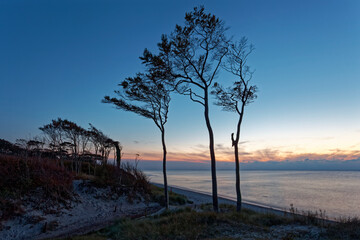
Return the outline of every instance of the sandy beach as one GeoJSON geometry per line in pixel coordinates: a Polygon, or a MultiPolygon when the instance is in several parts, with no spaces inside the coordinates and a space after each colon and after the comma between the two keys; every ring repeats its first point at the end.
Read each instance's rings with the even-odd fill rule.
{"type": "MultiPolygon", "coordinates": [[[[199,205],[208,203],[212,203],[212,196],[206,193],[201,192],[181,187],[175,186],[170,186],[168,191],[172,191],[176,193],[184,195],[196,205],[199,205]]],[[[276,214],[283,215],[287,213],[285,210],[278,209],[267,206],[264,206],[246,202],[243,202],[242,205],[243,207],[254,211],[263,213],[270,212],[276,214]]],[[[225,204],[236,205],[236,201],[233,200],[222,196],[218,196],[220,197],[218,199],[220,204],[225,204]]],[[[163,184],[151,183],[159,187],[163,187],[163,184]]]]}
{"type": "Polygon", "coordinates": [[[110,189],[103,189],[85,186],[82,180],[75,180],[73,183],[76,200],[71,203],[71,208],[60,207],[52,212],[48,213],[35,209],[35,205],[29,205],[25,207],[26,213],[4,222],[2,230],[0,232],[0,239],[24,240],[33,239],[42,239],[64,237],[83,234],[103,228],[109,225],[119,218],[126,217],[134,218],[150,214],[157,211],[162,207],[157,203],[145,203],[145,201],[136,201],[129,203],[125,197],[113,198],[110,197],[110,189]]]}
{"type": "MultiPolygon", "coordinates": [[[[122,217],[138,218],[144,216],[157,214],[165,210],[157,203],[145,203],[145,201],[136,201],[130,204],[124,196],[116,199],[109,197],[107,189],[90,188],[79,179],[74,182],[74,191],[77,196],[77,201],[73,203],[70,209],[62,208],[58,212],[50,214],[37,211],[28,206],[26,214],[15,218],[8,221],[3,224],[3,229],[0,233],[0,239],[12,239],[16,240],[31,239],[43,239],[65,237],[87,234],[89,232],[98,230],[110,225],[122,217]]],[[[168,190],[185,196],[193,203],[184,206],[189,206],[195,209],[199,209],[200,205],[212,202],[212,198],[209,194],[198,192],[183,188],[170,186],[168,190]]],[[[247,203],[243,203],[243,208],[249,209],[261,213],[271,213],[283,215],[287,212],[268,207],[247,203]]],[[[286,232],[291,231],[304,230],[304,226],[290,226],[285,229],[280,230],[286,232]]],[[[219,203],[235,205],[235,201],[223,197],[219,197],[219,203]]],[[[311,230],[317,232],[318,228],[305,226],[311,230]]],[[[179,206],[171,206],[171,209],[175,209],[179,206]]],[[[162,187],[162,184],[153,184],[157,186],[162,187]]]]}

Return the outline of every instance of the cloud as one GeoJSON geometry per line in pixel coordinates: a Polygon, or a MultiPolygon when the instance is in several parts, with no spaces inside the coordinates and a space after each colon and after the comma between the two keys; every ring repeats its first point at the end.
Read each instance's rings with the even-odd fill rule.
{"type": "MultiPolygon", "coordinates": [[[[246,151],[246,144],[242,145],[239,150],[240,161],[244,163],[259,162],[267,162],[271,161],[276,162],[288,161],[290,162],[303,161],[306,159],[310,160],[345,161],[360,158],[360,150],[355,149],[353,148],[348,150],[337,148],[329,149],[325,151],[316,153],[312,152],[297,152],[288,150],[284,147],[270,148],[257,149],[250,151],[246,151]]],[[[203,163],[210,160],[208,145],[198,144],[187,150],[169,149],[167,157],[168,161],[182,161],[203,163]]],[[[224,161],[227,162],[234,162],[234,148],[229,144],[216,144],[215,149],[216,158],[218,162],[224,161]]],[[[145,151],[143,152],[139,151],[141,159],[148,160],[162,160],[162,151],[145,151]]],[[[135,152],[125,154],[124,158],[134,159],[135,152]]]]}

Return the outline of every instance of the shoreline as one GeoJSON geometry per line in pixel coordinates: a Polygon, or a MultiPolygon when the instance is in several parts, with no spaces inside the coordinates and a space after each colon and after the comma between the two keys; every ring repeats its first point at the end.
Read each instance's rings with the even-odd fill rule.
{"type": "MultiPolygon", "coordinates": [[[[168,187],[170,192],[172,191],[176,193],[184,195],[190,200],[194,202],[194,204],[199,205],[206,203],[212,203],[212,198],[211,194],[197,190],[191,189],[184,187],[173,185],[169,186],[168,187]]],[[[269,212],[282,215],[290,214],[290,212],[282,209],[264,205],[259,204],[246,201],[242,201],[242,207],[258,212],[260,212],[264,213],[269,212]]],[[[227,204],[236,205],[236,200],[234,200],[226,196],[220,195],[218,194],[219,205],[220,204],[227,204]]],[[[151,184],[153,184],[159,187],[163,188],[163,184],[151,182],[151,184]]]]}
{"type": "MultiPolygon", "coordinates": [[[[107,189],[88,189],[86,185],[82,186],[82,180],[74,180],[74,190],[77,195],[77,201],[75,201],[70,209],[62,209],[55,214],[51,213],[45,214],[29,207],[25,215],[16,217],[3,223],[5,228],[0,231],[0,238],[9,239],[44,239],[64,237],[68,237],[86,234],[92,231],[97,231],[110,225],[123,217],[140,218],[157,214],[165,209],[158,204],[153,202],[149,204],[142,202],[129,203],[123,196],[116,200],[95,197],[102,196],[107,193],[107,189]],[[46,224],[57,223],[54,229],[43,230],[46,224]],[[26,223],[30,219],[39,219],[39,221],[26,223]]],[[[212,198],[211,194],[182,187],[171,185],[169,191],[186,196],[188,200],[193,201],[183,206],[187,206],[196,208],[203,204],[212,203],[212,198]]],[[[259,205],[247,202],[242,203],[243,208],[251,210],[260,213],[267,213],[282,216],[300,216],[307,217],[300,214],[267,206],[259,205]]],[[[225,196],[219,196],[219,204],[223,204],[236,205],[236,201],[225,196]]],[[[336,221],[327,219],[322,219],[315,217],[325,223],[336,223],[336,221]]],[[[154,186],[163,187],[163,184],[155,183],[151,182],[154,186]]]]}
{"type": "MultiPolygon", "coordinates": [[[[179,194],[185,195],[189,200],[193,201],[193,205],[199,205],[208,203],[212,204],[212,198],[211,194],[197,190],[189,189],[189,188],[172,185],[168,187],[170,192],[172,191],[179,194]]],[[[267,213],[274,214],[280,216],[292,216],[307,217],[300,212],[293,213],[287,210],[259,204],[245,201],[242,201],[242,207],[259,213],[267,213]]],[[[218,195],[219,204],[225,204],[236,205],[236,200],[234,200],[225,196],[218,195]]],[[[327,218],[321,218],[317,216],[315,218],[321,221],[324,221],[328,223],[335,223],[340,222],[335,219],[324,216],[327,218]]],[[[153,184],[159,187],[163,188],[163,184],[151,182],[153,184]]]]}

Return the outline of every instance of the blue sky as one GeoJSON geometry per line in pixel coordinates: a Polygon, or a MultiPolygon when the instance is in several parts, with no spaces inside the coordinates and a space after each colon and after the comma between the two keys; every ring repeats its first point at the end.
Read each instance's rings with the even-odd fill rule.
{"type": "MultiPolygon", "coordinates": [[[[258,99],[247,108],[241,136],[243,160],[326,159],[355,159],[360,157],[360,67],[360,1],[212,1],[13,1],[2,0],[0,4],[0,72],[0,137],[11,141],[40,134],[37,128],[58,117],[66,118],[85,126],[90,122],[112,137],[121,141],[128,158],[139,152],[143,159],[159,159],[161,150],[160,135],[153,122],[130,113],[122,112],[100,102],[103,96],[111,94],[121,80],[142,70],[139,58],[145,48],[155,50],[161,34],[171,32],[176,24],[182,24],[185,12],[191,11],[194,6],[205,5],[206,10],[220,17],[230,28],[228,33],[236,39],[246,36],[257,48],[248,61],[256,71],[253,79],[259,88],[258,99]]],[[[167,126],[167,137],[170,160],[206,160],[208,140],[201,107],[192,102],[184,96],[174,96],[167,126]]],[[[215,106],[211,106],[211,114],[219,160],[232,160],[230,141],[230,135],[235,129],[236,115],[224,112],[215,106]]],[[[230,76],[220,72],[217,81],[226,83],[230,76]]]]}

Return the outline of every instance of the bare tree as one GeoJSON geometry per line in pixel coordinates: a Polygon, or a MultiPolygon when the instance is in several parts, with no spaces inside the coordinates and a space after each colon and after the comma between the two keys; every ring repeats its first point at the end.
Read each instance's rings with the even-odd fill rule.
{"type": "Polygon", "coordinates": [[[245,106],[254,101],[256,98],[257,87],[251,84],[250,82],[252,78],[253,72],[247,64],[248,57],[254,49],[253,45],[249,45],[246,38],[242,38],[239,42],[230,44],[229,51],[223,66],[224,69],[237,77],[237,78],[233,83],[231,87],[225,88],[215,82],[214,89],[211,93],[215,95],[217,100],[215,104],[221,106],[226,111],[236,112],[239,117],[237,125],[235,138],[233,132],[231,135],[232,146],[234,147],[236,174],[236,183],[237,205],[237,211],[241,211],[241,206],[242,200],[240,188],[240,174],[239,157],[238,146],[240,138],[240,130],[244,114],[245,106]]]}
{"type": "MultiPolygon", "coordinates": [[[[197,8],[196,6],[192,12],[186,13],[184,26],[176,25],[175,31],[169,36],[163,35],[161,43],[158,44],[161,56],[165,59],[165,65],[160,64],[163,73],[162,76],[171,76],[177,91],[182,94],[189,96],[191,100],[203,106],[204,110],[204,116],[209,136],[209,147],[211,162],[212,188],[213,202],[214,211],[218,211],[217,185],[216,174],[216,162],[214,146],[214,136],[209,115],[209,89],[212,85],[220,68],[220,66],[227,52],[228,40],[225,34],[227,29],[222,21],[214,15],[205,13],[204,7],[197,8]]],[[[151,53],[146,50],[143,58],[145,62],[154,62],[151,53]]]]}
{"type": "Polygon", "coordinates": [[[118,95],[118,98],[111,98],[106,95],[102,101],[104,103],[109,103],[114,105],[119,109],[136,113],[137,114],[146,118],[152,119],[161,132],[161,136],[163,151],[163,169],[164,183],[165,205],[168,210],[169,205],[169,201],[167,181],[166,170],[166,158],[167,152],[165,140],[165,124],[167,124],[170,99],[170,91],[167,85],[164,85],[157,74],[157,71],[150,71],[149,74],[137,74],[136,77],[126,79],[119,85],[123,88],[114,92],[118,95]]]}

